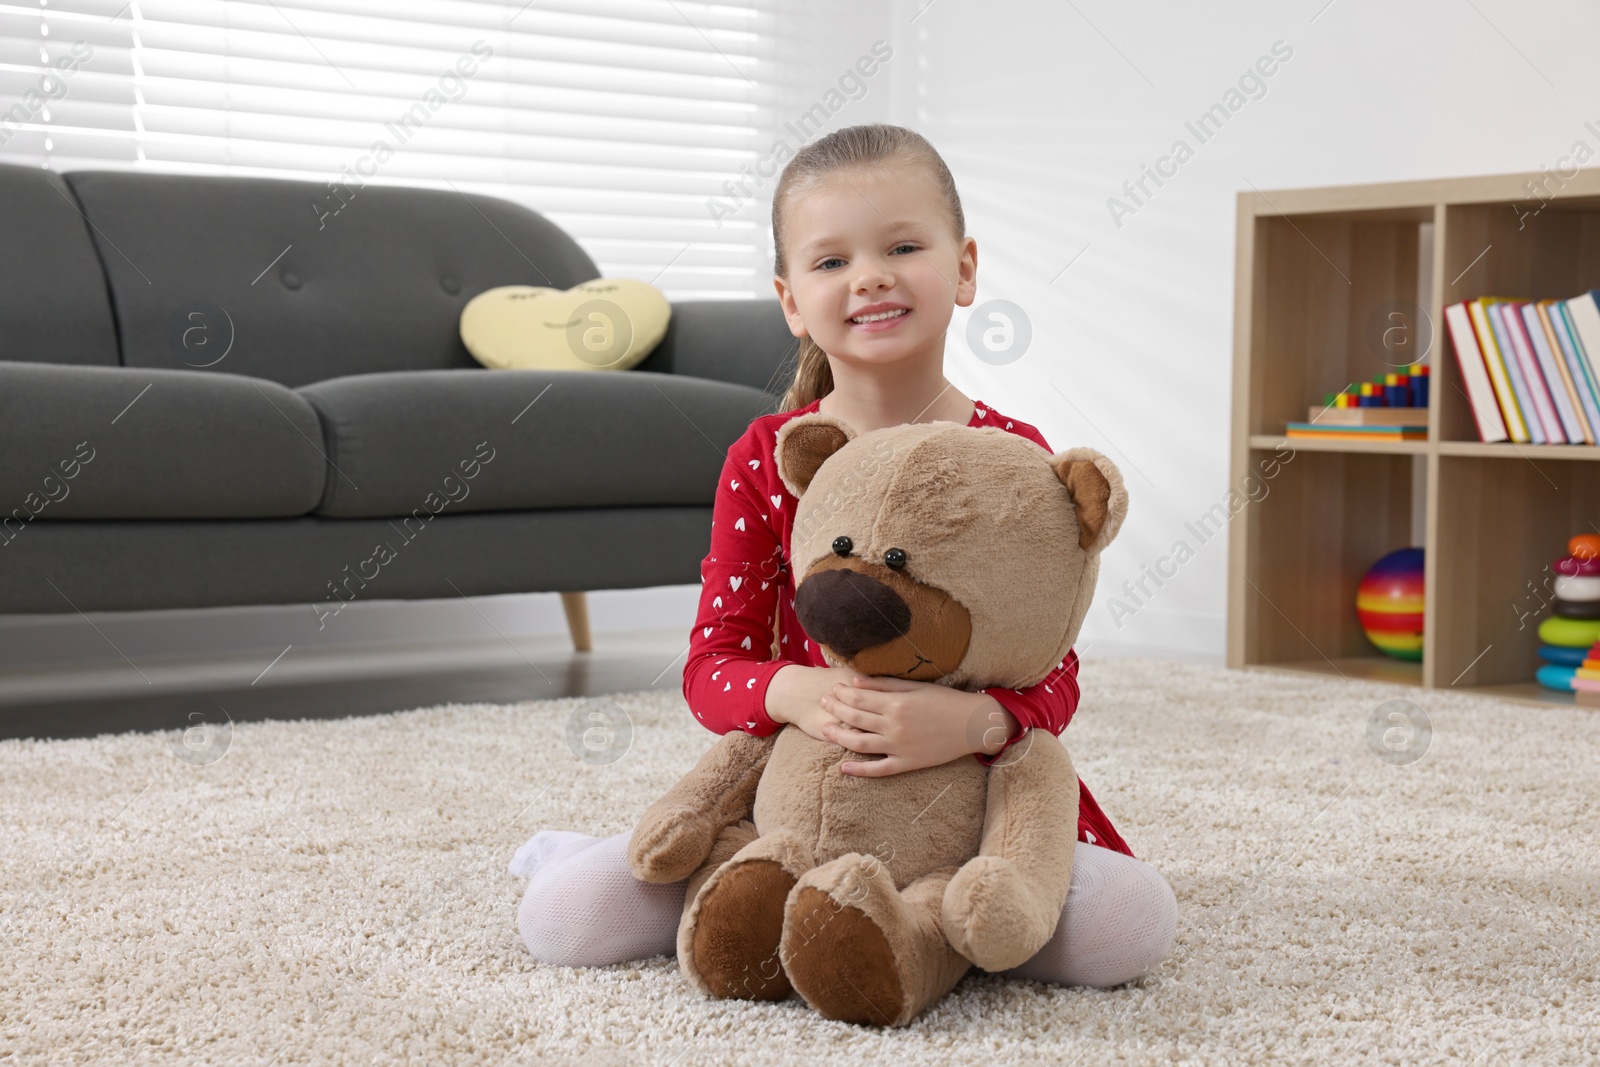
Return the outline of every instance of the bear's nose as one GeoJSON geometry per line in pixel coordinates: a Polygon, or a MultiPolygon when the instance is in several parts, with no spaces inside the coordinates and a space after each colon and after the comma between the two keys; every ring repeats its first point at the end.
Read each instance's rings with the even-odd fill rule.
{"type": "Polygon", "coordinates": [[[911,623],[910,607],[894,590],[869,576],[848,568],[823,570],[803,581],[796,593],[795,604],[796,615],[805,631],[811,638],[828,646],[839,656],[848,659],[865,649],[887,642],[906,633],[911,623]]]}

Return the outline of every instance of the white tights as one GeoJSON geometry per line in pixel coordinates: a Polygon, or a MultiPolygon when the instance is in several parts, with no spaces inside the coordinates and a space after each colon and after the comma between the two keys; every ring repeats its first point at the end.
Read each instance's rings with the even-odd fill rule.
{"type": "MultiPolygon", "coordinates": [[[[519,849],[510,865],[511,874],[530,876],[517,915],[518,929],[530,953],[541,962],[571,966],[600,965],[675,953],[677,930],[687,883],[655,884],[635,880],[625,858],[631,830],[604,839],[566,831],[541,831],[519,849]]],[[[1115,986],[1149,972],[1168,956],[1176,936],[1177,906],[1173,891],[1155,868],[1123,853],[1079,841],[1075,848],[1069,895],[1052,939],[1033,958],[1003,974],[1065,985],[1115,986]]]]}

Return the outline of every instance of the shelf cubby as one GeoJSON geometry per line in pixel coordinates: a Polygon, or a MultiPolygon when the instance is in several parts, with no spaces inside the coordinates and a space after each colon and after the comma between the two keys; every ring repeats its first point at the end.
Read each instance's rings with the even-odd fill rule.
{"type": "MultiPolygon", "coordinates": [[[[1600,284],[1600,198],[1577,196],[1541,205],[1511,200],[1440,205],[1439,288],[1435,321],[1443,328],[1442,308],[1486,295],[1522,299],[1568,298],[1600,284]]],[[[1510,445],[1482,445],[1449,340],[1440,336],[1433,347],[1441,356],[1435,366],[1439,428],[1436,437],[1442,442],[1465,442],[1481,448],[1505,448],[1509,453],[1510,445]]]]}
{"type": "Polygon", "coordinates": [[[1563,299],[1600,286],[1600,171],[1580,171],[1575,178],[1522,174],[1372,185],[1241,193],[1238,198],[1231,485],[1240,489],[1271,459],[1277,463],[1269,490],[1230,522],[1228,664],[1461,689],[1536,704],[1574,704],[1578,698],[1537,686],[1537,623],[1549,615],[1551,565],[1574,532],[1600,531],[1600,446],[1481,443],[1463,389],[1443,317],[1445,306],[1480,296],[1563,299]],[[1284,423],[1304,420],[1323,395],[1416,360],[1430,366],[1430,423],[1426,440],[1391,442],[1287,438],[1284,423]],[[1366,640],[1355,612],[1356,589],[1365,570],[1386,552],[1409,545],[1426,549],[1424,654],[1421,664],[1386,657],[1366,640]]]}
{"type": "Polygon", "coordinates": [[[1416,544],[1418,465],[1413,456],[1362,451],[1301,450],[1294,440],[1292,452],[1253,450],[1253,471],[1262,472],[1264,463],[1276,461],[1275,473],[1241,517],[1255,550],[1244,572],[1243,623],[1246,663],[1420,682],[1421,667],[1380,654],[1363,635],[1356,609],[1354,591],[1371,562],[1391,550],[1416,544]]]}
{"type": "Polygon", "coordinates": [[[1430,607],[1451,622],[1431,634],[1432,684],[1439,686],[1505,686],[1531,682],[1538,664],[1536,626],[1549,615],[1555,577],[1551,564],[1563,554],[1569,533],[1589,529],[1600,509],[1600,462],[1544,457],[1541,447],[1523,447],[1524,457],[1442,455],[1438,461],[1438,489],[1434,521],[1441,532],[1427,578],[1433,590],[1430,607]]]}
{"type": "Polygon", "coordinates": [[[1324,396],[1409,362],[1402,335],[1393,350],[1382,347],[1384,329],[1374,327],[1393,308],[1412,319],[1427,297],[1418,291],[1424,227],[1434,222],[1432,210],[1408,209],[1263,217],[1253,236],[1254,258],[1263,266],[1253,281],[1261,296],[1253,303],[1252,364],[1260,370],[1251,380],[1250,427],[1251,434],[1282,434],[1285,421],[1306,421],[1309,407],[1324,396]]]}

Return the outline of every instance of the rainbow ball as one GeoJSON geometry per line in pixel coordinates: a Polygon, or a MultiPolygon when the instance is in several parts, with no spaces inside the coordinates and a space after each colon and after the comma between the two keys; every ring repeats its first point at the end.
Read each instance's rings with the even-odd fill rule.
{"type": "Polygon", "coordinates": [[[1422,660],[1424,607],[1424,550],[1419,547],[1398,549],[1384,556],[1369,569],[1360,584],[1357,597],[1357,609],[1360,623],[1368,639],[1380,650],[1399,659],[1417,661],[1422,660]]]}

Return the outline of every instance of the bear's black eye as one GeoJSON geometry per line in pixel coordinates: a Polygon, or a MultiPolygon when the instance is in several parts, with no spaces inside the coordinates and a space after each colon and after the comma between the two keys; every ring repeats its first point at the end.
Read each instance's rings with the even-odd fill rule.
{"type": "Polygon", "coordinates": [[[889,548],[885,554],[885,564],[892,569],[899,570],[905,567],[907,560],[907,556],[904,550],[897,548],[889,548]]]}
{"type": "Polygon", "coordinates": [[[847,536],[842,535],[835,538],[832,544],[833,551],[838,555],[844,557],[848,557],[853,549],[853,541],[847,536]]]}

